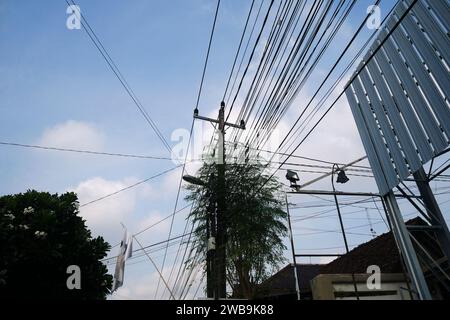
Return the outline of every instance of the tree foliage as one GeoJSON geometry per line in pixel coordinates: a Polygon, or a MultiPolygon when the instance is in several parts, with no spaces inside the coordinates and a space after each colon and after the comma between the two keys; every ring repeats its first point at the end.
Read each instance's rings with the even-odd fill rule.
{"type": "Polygon", "coordinates": [[[105,257],[111,246],[100,237],[93,238],[84,221],[78,214],[78,201],[75,193],[67,193],[60,195],[34,191],[27,191],[26,193],[0,197],[0,296],[8,298],[43,299],[105,299],[111,288],[112,282],[112,276],[108,275],[106,266],[99,260],[105,257]],[[66,283],[67,279],[71,274],[66,273],[69,265],[78,265],[81,270],[81,289],[68,290],[66,283]]]}
{"type": "MultiPolygon", "coordinates": [[[[258,163],[244,165],[227,164],[225,171],[225,190],[227,238],[227,281],[233,290],[233,297],[250,299],[258,296],[258,285],[270,276],[284,260],[282,252],[286,249],[283,240],[287,233],[285,224],[286,214],[284,210],[284,200],[279,191],[281,187],[279,182],[273,178],[267,181],[269,177],[265,172],[265,166],[258,163]]],[[[214,195],[216,185],[217,165],[205,163],[199,171],[199,179],[210,182],[206,186],[188,185],[187,188],[190,192],[186,199],[195,203],[191,216],[196,224],[194,233],[199,249],[199,254],[206,259],[207,236],[206,232],[208,212],[208,207],[215,202],[214,195]]]]}

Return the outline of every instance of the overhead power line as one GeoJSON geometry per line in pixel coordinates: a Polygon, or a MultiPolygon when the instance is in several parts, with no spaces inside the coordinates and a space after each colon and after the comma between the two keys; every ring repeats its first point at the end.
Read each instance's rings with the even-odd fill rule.
{"type": "MultiPolygon", "coordinates": [[[[315,158],[308,157],[296,155],[292,155],[291,158],[296,158],[310,161],[315,162],[331,165],[336,164],[343,166],[347,164],[332,162],[315,158]]],[[[243,148],[248,148],[248,150],[256,151],[260,154],[261,153],[265,153],[283,156],[287,156],[290,154],[286,153],[280,152],[263,149],[248,146],[243,146],[243,148]]],[[[353,168],[358,168],[371,170],[371,168],[367,166],[357,165],[355,164],[350,166],[353,168]]],[[[235,143],[230,142],[226,142],[226,144],[230,145],[234,145],[235,143]]]]}
{"type": "MultiPolygon", "coordinates": [[[[342,7],[343,1],[338,5],[328,24],[322,32],[322,36],[318,39],[315,47],[310,51],[315,38],[319,36],[319,31],[326,21],[325,19],[332,5],[332,2],[316,1],[311,8],[292,49],[286,59],[282,70],[274,86],[268,86],[265,94],[263,100],[265,100],[266,95],[271,91],[267,101],[261,110],[261,103],[258,109],[257,114],[261,111],[252,134],[247,138],[247,142],[251,145],[251,140],[257,139],[261,131],[266,131],[263,135],[267,137],[271,130],[270,128],[279,120],[273,120],[283,115],[286,111],[290,103],[285,101],[289,95],[293,95],[300,90],[320,58],[320,54],[315,60],[306,74],[304,74],[305,69],[321,41],[342,7]],[[303,79],[298,86],[296,84],[303,75],[303,79]],[[309,58],[306,57],[309,51],[309,58]],[[303,50],[299,49],[303,46],[303,50]],[[325,4],[324,8],[321,7],[325,4]]],[[[251,106],[247,106],[249,111],[246,120],[248,120],[250,113],[255,106],[256,100],[254,100],[251,106]]],[[[321,54],[325,51],[327,44],[325,44],[321,54]]],[[[285,32],[289,31],[286,28],[285,32]]],[[[330,37],[329,41],[333,40],[330,37]]]]}
{"type": "Polygon", "coordinates": [[[140,155],[120,153],[102,152],[100,151],[84,150],[69,148],[65,148],[46,146],[26,144],[17,143],[0,141],[0,145],[30,148],[45,150],[58,151],[66,152],[79,153],[95,155],[99,155],[112,156],[120,157],[135,158],[144,159],[167,160],[173,160],[169,157],[150,156],[144,155],[140,155]]]}
{"type": "MultiPolygon", "coordinates": [[[[214,19],[210,35],[207,52],[203,69],[200,85],[197,98],[195,110],[198,111],[198,108],[203,86],[205,76],[209,58],[212,42],[214,35],[216,24],[220,6],[220,0],[218,0],[215,12],[214,19]]],[[[182,182],[182,178],[184,174],[185,170],[185,166],[188,154],[191,141],[194,124],[194,119],[193,119],[190,131],[188,144],[187,145],[186,155],[182,171],[180,178],[175,202],[174,211],[175,212],[177,208],[181,189],[182,182]]],[[[170,238],[172,233],[174,222],[175,214],[172,217],[168,234],[168,238],[170,238]]],[[[168,247],[167,245],[166,247],[162,263],[161,270],[163,270],[165,265],[168,247]]],[[[160,285],[160,279],[158,279],[158,282],[154,297],[157,297],[160,285]]]]}
{"type": "Polygon", "coordinates": [[[153,179],[161,176],[178,168],[182,166],[180,165],[177,166],[172,168],[164,171],[160,173],[138,182],[118,190],[114,192],[101,197],[96,199],[80,205],[80,208],[83,207],[87,206],[96,202],[103,200],[112,196],[117,195],[117,194],[130,189],[147,182],[153,179]]]}
{"type": "MultiPolygon", "coordinates": [[[[194,119],[193,118],[192,122],[188,141],[187,148],[185,156],[184,163],[182,166],[182,169],[178,185],[174,208],[173,212],[176,212],[180,196],[181,189],[182,183],[182,179],[185,173],[186,167],[186,161],[189,153],[189,149],[191,142],[193,129],[194,127],[194,119]]],[[[172,217],[168,234],[168,238],[170,238],[172,233],[174,223],[175,215],[175,214],[172,217]]],[[[162,271],[164,268],[165,263],[167,254],[168,246],[167,246],[165,250],[164,256],[161,268],[162,271]]],[[[160,278],[158,281],[157,289],[155,292],[155,299],[159,290],[160,278]]]]}
{"type": "Polygon", "coordinates": [[[287,157],[283,162],[270,176],[258,190],[258,191],[271,179],[282,166],[298,149],[317,127],[323,120],[326,116],[342,97],[347,89],[350,85],[353,79],[354,79],[360,74],[366,64],[367,64],[371,61],[376,54],[382,47],[386,41],[390,38],[391,35],[397,28],[413,7],[418,0],[414,0],[408,8],[396,23],[391,30],[387,33],[386,37],[382,40],[378,46],[364,62],[362,66],[358,70],[352,77],[348,84],[346,85],[342,91],[315,124],[308,132],[305,136],[297,145],[294,149],[287,157]]]}
{"type": "MultiPolygon", "coordinates": [[[[135,237],[158,225],[165,221],[174,215],[175,215],[183,211],[192,205],[191,203],[178,210],[174,213],[172,213],[165,217],[157,221],[132,235],[135,236],[135,237]]],[[[119,243],[117,243],[113,246],[110,248],[118,247],[116,246],[120,245],[120,241],[119,243]]]]}
{"type": "Polygon", "coordinates": [[[202,76],[198,93],[196,104],[196,108],[198,108],[200,100],[202,90],[205,76],[209,58],[210,52],[211,47],[214,33],[217,19],[220,5],[220,0],[218,0],[214,18],[214,20],[210,36],[209,41],[206,58],[205,61],[203,69],[202,76]]]}
{"type": "Polygon", "coordinates": [[[227,83],[225,91],[222,100],[224,102],[228,91],[229,85],[233,75],[238,57],[241,49],[242,44],[244,39],[248,24],[249,21],[252,13],[255,1],[256,0],[252,0],[251,6],[249,10],[249,11],[241,37],[239,44],[234,60],[229,77],[227,83]]]}
{"type": "Polygon", "coordinates": [[[255,44],[251,53],[246,67],[244,71],[236,93],[234,97],[226,118],[226,122],[227,121],[231,113],[239,92],[242,86],[243,82],[244,79],[249,69],[250,65],[250,63],[256,51],[257,47],[258,44],[261,38],[262,34],[264,30],[270,14],[274,0],[271,0],[266,14],[264,19],[259,33],[255,42],[255,44]]]}
{"type": "MultiPolygon", "coordinates": [[[[96,34],[87,20],[86,15],[79,13],[81,19],[80,23],[87,34],[99,52],[121,84],[136,106],[144,118],[150,126],[161,141],[166,149],[171,153],[172,149],[167,141],[159,129],[155,121],[151,118],[149,114],[140,101],[116,64],[96,34]]],[[[69,6],[74,5],[75,7],[75,1],[71,0],[71,4],[68,0],[64,0],[69,6]]]]}
{"type": "Polygon", "coordinates": [[[240,63],[236,73],[235,74],[233,82],[226,99],[226,105],[228,105],[230,99],[235,86],[239,75],[247,52],[256,26],[264,3],[264,1],[261,1],[261,3],[257,12],[256,15],[252,28],[248,37],[246,46],[241,57],[240,63]]]}
{"type": "Polygon", "coordinates": [[[190,203],[188,204],[182,208],[178,209],[175,213],[172,213],[164,218],[158,221],[134,234],[134,236],[137,236],[161,223],[180,212],[193,205],[190,203]]]}
{"type": "MultiPolygon", "coordinates": [[[[189,243],[191,242],[191,238],[192,234],[190,234],[187,240],[188,241],[182,241],[179,245],[174,262],[172,266],[168,281],[170,283],[174,271],[179,257],[181,253],[183,243],[185,246],[184,252],[181,259],[180,265],[173,284],[172,287],[172,291],[175,292],[175,288],[178,281],[179,276],[181,272],[181,269],[184,264],[184,259],[185,259],[189,243]]],[[[187,230],[190,222],[189,216],[186,220],[185,227],[183,233],[187,233],[187,230]]],[[[193,233],[195,224],[191,222],[191,233],[192,231],[193,233]]],[[[165,291],[164,291],[162,295],[164,295],[165,291]]]]}
{"type": "MultiPolygon", "coordinates": [[[[198,109],[205,77],[206,72],[207,68],[213,39],[217,20],[218,15],[220,6],[220,0],[218,0],[215,12],[214,19],[210,35],[207,52],[203,69],[202,74],[200,85],[196,102],[195,109],[198,113],[198,109]]],[[[176,209],[178,204],[179,198],[182,182],[182,178],[184,174],[185,166],[183,166],[183,170],[181,175],[176,198],[175,203],[174,212],[176,209]]],[[[163,269],[165,265],[168,246],[166,246],[162,264],[161,269],[163,269]]],[[[172,216],[171,225],[170,223],[169,233],[168,237],[170,238],[172,232],[174,221],[174,216],[172,216]]],[[[193,120],[189,138],[188,149],[190,144],[194,124],[193,120]]],[[[157,297],[159,289],[160,284],[160,280],[158,280],[158,284],[155,293],[155,298],[157,297]]],[[[171,277],[174,267],[172,267],[170,278],[171,277]]],[[[187,226],[188,221],[185,225],[187,226]]],[[[187,158],[187,151],[186,156],[187,158]]],[[[178,259],[178,252],[177,257],[178,259]]],[[[186,164],[186,158],[185,161],[186,164]]]]}
{"type": "MultiPolygon", "coordinates": [[[[146,257],[145,253],[138,253],[127,259],[126,264],[128,266],[137,264],[148,261],[148,257],[143,260],[139,260],[139,258],[146,257]]],[[[147,253],[157,253],[163,250],[166,247],[161,245],[160,247],[154,247],[151,249],[146,250],[147,253]]],[[[108,266],[115,265],[116,263],[115,259],[113,258],[107,258],[110,259],[106,261],[106,265],[108,266]]],[[[172,247],[175,246],[179,243],[182,242],[182,238],[177,240],[171,241],[170,245],[168,246],[172,247]]],[[[159,256],[154,256],[154,259],[157,259],[163,256],[161,255],[157,255],[159,256]]],[[[168,254],[172,254],[175,253],[173,250],[172,252],[168,254]]]]}
{"type": "MultiPolygon", "coordinates": [[[[169,242],[182,238],[189,234],[183,234],[166,240],[151,244],[143,247],[139,249],[136,249],[132,251],[133,254],[137,252],[138,252],[163,244],[167,244],[165,243],[169,242]]],[[[102,262],[117,258],[118,257],[117,255],[112,257],[101,259],[102,262]]]]}

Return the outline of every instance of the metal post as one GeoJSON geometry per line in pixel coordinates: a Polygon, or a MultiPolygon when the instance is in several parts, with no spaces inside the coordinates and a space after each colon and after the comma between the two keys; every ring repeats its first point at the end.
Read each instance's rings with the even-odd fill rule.
{"type": "Polygon", "coordinates": [[[296,257],[294,243],[293,238],[293,234],[291,224],[289,206],[288,200],[287,193],[285,195],[287,211],[287,215],[289,231],[289,235],[291,244],[291,247],[293,259],[293,266],[294,274],[295,284],[297,295],[297,300],[301,300],[300,286],[299,285],[297,269],[296,257]]]}
{"type": "Polygon", "coordinates": [[[415,251],[399,208],[395,197],[392,191],[387,194],[383,198],[386,205],[387,213],[391,222],[393,234],[402,252],[410,277],[421,300],[432,300],[431,296],[415,251]]]}
{"type": "MultiPolygon", "coordinates": [[[[343,237],[346,251],[347,255],[349,253],[349,249],[344,227],[342,218],[338,201],[334,184],[334,178],[335,166],[337,167],[336,163],[335,165],[334,163],[332,170],[331,176],[331,180],[333,192],[333,194],[336,206],[340,224],[341,230],[343,237]]],[[[353,271],[351,274],[354,287],[354,289],[357,300],[360,300],[359,297],[357,286],[355,278],[353,271]]]]}
{"type": "Polygon", "coordinates": [[[418,171],[414,173],[414,177],[416,181],[417,186],[421,195],[431,221],[433,226],[437,226],[440,228],[436,231],[436,235],[440,245],[443,252],[450,261],[450,235],[448,227],[437,202],[431,189],[429,183],[425,170],[421,167],[418,171]]]}

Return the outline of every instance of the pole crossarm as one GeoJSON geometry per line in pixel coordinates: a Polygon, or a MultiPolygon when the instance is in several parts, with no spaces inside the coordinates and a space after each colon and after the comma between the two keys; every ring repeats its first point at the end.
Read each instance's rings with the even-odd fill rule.
{"type": "MultiPolygon", "coordinates": [[[[219,121],[220,120],[207,117],[196,115],[194,115],[194,118],[197,119],[214,123],[219,124],[219,121]]],[[[233,124],[234,123],[224,122],[225,127],[226,126],[235,128],[240,129],[246,129],[244,123],[239,125],[233,124]]]]}

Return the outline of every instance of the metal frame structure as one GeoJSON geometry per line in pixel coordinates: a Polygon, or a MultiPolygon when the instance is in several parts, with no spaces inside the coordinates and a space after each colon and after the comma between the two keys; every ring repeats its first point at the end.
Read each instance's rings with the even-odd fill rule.
{"type": "Polygon", "coordinates": [[[445,0],[401,0],[383,27],[346,89],[346,94],[359,132],[389,217],[394,235],[407,267],[414,286],[421,299],[432,299],[415,249],[392,190],[396,188],[406,197],[406,192],[399,186],[412,175],[420,193],[426,213],[414,204],[430,224],[426,229],[432,228],[446,257],[450,259],[450,233],[429,184],[430,178],[423,169],[424,165],[447,150],[450,139],[450,74],[447,69],[450,64],[450,41],[448,37],[450,30],[450,3],[445,0]]]}
{"type": "MultiPolygon", "coordinates": [[[[428,174],[422,169],[411,179],[406,181],[417,182],[419,194],[414,194],[405,184],[403,187],[397,186],[398,192],[391,192],[384,196],[378,193],[338,191],[302,189],[305,185],[310,185],[332,175],[335,171],[334,169],[328,174],[307,182],[294,190],[286,193],[286,195],[319,195],[336,196],[375,197],[382,200],[383,208],[388,219],[390,229],[393,233],[397,243],[402,263],[406,268],[404,274],[408,273],[412,286],[407,282],[408,289],[412,299],[415,295],[421,299],[431,299],[431,295],[424,277],[421,266],[425,266],[444,289],[450,292],[450,272],[444,270],[441,266],[409,231],[432,232],[439,241],[438,245],[445,253],[445,245],[446,238],[445,233],[446,225],[435,199],[429,188],[429,182],[437,178],[446,171],[450,169],[445,158],[443,168],[439,168],[433,173],[433,164],[437,159],[448,155],[450,147],[432,159],[428,174]],[[396,198],[406,199],[417,211],[428,224],[423,226],[406,226],[401,215],[398,214],[400,210],[396,198]],[[423,279],[413,278],[419,274],[423,279]]],[[[320,254],[316,253],[308,254],[295,253],[292,239],[292,248],[295,264],[296,258],[315,257],[339,257],[343,254],[328,253],[320,254]]],[[[345,228],[341,232],[345,235],[345,228]]]]}

